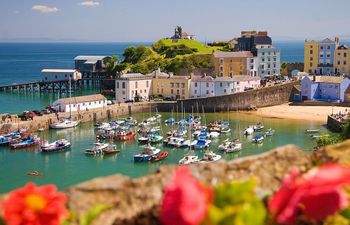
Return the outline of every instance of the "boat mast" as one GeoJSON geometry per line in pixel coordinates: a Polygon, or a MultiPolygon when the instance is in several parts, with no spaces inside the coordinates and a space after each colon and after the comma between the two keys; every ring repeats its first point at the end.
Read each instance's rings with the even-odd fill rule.
{"type": "Polygon", "coordinates": [[[69,116],[71,120],[72,117],[71,116],[72,116],[71,111],[71,98],[72,96],[71,91],[72,93],[71,86],[71,78],[69,75],[69,94],[70,94],[69,99],[70,113],[69,115],[71,115],[69,116]]]}

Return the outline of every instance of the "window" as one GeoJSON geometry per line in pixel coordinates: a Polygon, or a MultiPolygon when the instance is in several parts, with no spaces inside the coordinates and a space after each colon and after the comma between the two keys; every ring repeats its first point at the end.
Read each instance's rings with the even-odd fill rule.
{"type": "Polygon", "coordinates": [[[194,93],[197,94],[197,90],[195,90],[194,93]]]}
{"type": "Polygon", "coordinates": [[[55,76],[56,80],[58,77],[56,74],[55,76]]]}
{"type": "Polygon", "coordinates": [[[180,87],[180,83],[176,83],[176,87],[179,88],[180,87]]]}
{"type": "Polygon", "coordinates": [[[134,91],[131,92],[132,96],[134,95],[134,91]]]}
{"type": "Polygon", "coordinates": [[[310,66],[311,67],[313,67],[313,63],[311,61],[310,66]]]}
{"type": "Polygon", "coordinates": [[[209,87],[209,83],[207,81],[206,86],[207,87],[209,87]]]}
{"type": "Polygon", "coordinates": [[[119,82],[117,82],[116,85],[117,85],[117,89],[119,89],[119,82]]]}
{"type": "Polygon", "coordinates": [[[65,74],[65,77],[67,77],[67,74],[65,74]]]}
{"type": "Polygon", "coordinates": [[[145,88],[144,93],[146,93],[147,92],[145,88]]]}
{"type": "Polygon", "coordinates": [[[181,94],[180,93],[179,89],[178,91],[177,89],[177,95],[181,94]]]}
{"type": "Polygon", "coordinates": [[[313,50],[310,50],[310,54],[313,54],[313,50]]]}
{"type": "Polygon", "coordinates": [[[182,90],[182,95],[186,94],[185,93],[185,90],[182,90]]]}
{"type": "Polygon", "coordinates": [[[337,64],[340,65],[342,63],[339,61],[337,61],[337,64]]]}
{"type": "Polygon", "coordinates": [[[174,94],[174,92],[172,88],[171,90],[171,94],[174,94]]]}
{"type": "Polygon", "coordinates": [[[125,89],[125,82],[122,82],[122,88],[125,89]]]}
{"type": "Polygon", "coordinates": [[[262,62],[265,62],[265,60],[266,59],[262,58],[262,62]]]}
{"type": "Polygon", "coordinates": [[[226,93],[226,89],[224,89],[224,93],[226,93]]]}
{"type": "Polygon", "coordinates": [[[327,46],[327,49],[330,50],[330,46],[327,46]]]}
{"type": "Polygon", "coordinates": [[[223,64],[224,63],[224,59],[222,57],[220,60],[220,64],[223,64]]]}
{"type": "Polygon", "coordinates": [[[125,95],[125,91],[122,91],[122,94],[125,95]]]}
{"type": "Polygon", "coordinates": [[[345,60],[343,63],[343,65],[346,65],[347,64],[345,60]]]}
{"type": "Polygon", "coordinates": [[[347,57],[347,53],[344,53],[344,57],[347,57]]]}
{"type": "Polygon", "coordinates": [[[197,82],[195,82],[195,87],[197,87],[197,82]]]}
{"type": "Polygon", "coordinates": [[[161,94],[163,94],[163,87],[161,90],[161,94]]]}
{"type": "Polygon", "coordinates": [[[142,94],[142,90],[140,90],[140,94],[142,94]]]}
{"type": "Polygon", "coordinates": [[[149,81],[146,81],[146,87],[149,87],[149,81]]]}
{"type": "Polygon", "coordinates": [[[223,72],[220,72],[220,76],[222,77],[223,76],[223,72]]]}
{"type": "Polygon", "coordinates": [[[310,61],[313,61],[313,57],[310,57],[310,61]]]}
{"type": "Polygon", "coordinates": [[[221,81],[220,83],[220,87],[222,87],[223,86],[221,81]]]}
{"type": "Polygon", "coordinates": [[[327,54],[327,58],[330,58],[330,54],[327,54]]]}
{"type": "Polygon", "coordinates": [[[223,67],[221,65],[220,70],[222,73],[223,71],[223,67]]]}
{"type": "Polygon", "coordinates": [[[320,57],[323,58],[323,54],[320,54],[320,57]]]}
{"type": "Polygon", "coordinates": [[[170,83],[172,89],[174,87],[174,83],[170,83]]]}
{"type": "Polygon", "coordinates": [[[206,92],[207,96],[209,94],[209,90],[207,90],[206,92]]]}
{"type": "Polygon", "coordinates": [[[183,83],[181,84],[182,88],[185,88],[185,83],[183,83]]]}
{"type": "Polygon", "coordinates": [[[262,53],[263,57],[265,54],[263,51],[262,53]]]}
{"type": "Polygon", "coordinates": [[[323,46],[320,46],[320,49],[323,50],[323,46]]]}
{"type": "Polygon", "coordinates": [[[135,85],[136,90],[138,87],[138,82],[136,80],[135,85]]]}

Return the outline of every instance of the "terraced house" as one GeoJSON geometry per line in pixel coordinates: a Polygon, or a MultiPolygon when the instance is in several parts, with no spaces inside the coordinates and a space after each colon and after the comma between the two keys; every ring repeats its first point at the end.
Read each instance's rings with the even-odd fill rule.
{"type": "Polygon", "coordinates": [[[304,71],[311,74],[328,75],[335,75],[335,51],[339,45],[339,38],[335,37],[334,41],[328,38],[325,39],[319,42],[313,40],[311,41],[305,41],[304,46],[304,71]]]}
{"type": "Polygon", "coordinates": [[[163,72],[162,73],[159,69],[148,75],[153,77],[152,82],[152,95],[157,96],[170,97],[174,99],[186,99],[190,97],[190,87],[191,77],[189,76],[168,74],[163,72]]]}
{"type": "Polygon", "coordinates": [[[212,56],[212,61],[214,68],[214,73],[216,76],[223,77],[231,77],[235,75],[247,75],[248,73],[248,59],[254,57],[252,53],[248,51],[228,52],[223,52],[217,51],[219,52],[214,52],[212,56]]]}
{"type": "Polygon", "coordinates": [[[335,74],[340,74],[338,75],[346,74],[350,74],[350,50],[348,46],[346,45],[340,45],[335,51],[334,61],[335,69],[335,74]]]}

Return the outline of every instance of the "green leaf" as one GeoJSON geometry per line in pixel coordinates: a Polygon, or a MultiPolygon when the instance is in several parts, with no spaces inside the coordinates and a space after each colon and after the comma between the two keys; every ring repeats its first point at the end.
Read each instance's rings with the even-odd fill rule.
{"type": "Polygon", "coordinates": [[[227,184],[220,185],[215,188],[215,199],[213,205],[209,207],[208,217],[211,223],[217,225],[264,225],[266,218],[266,210],[262,201],[262,200],[257,198],[255,191],[255,180],[247,180],[249,181],[239,182],[235,181],[227,184]]]}
{"type": "Polygon", "coordinates": [[[88,225],[101,214],[105,211],[111,208],[111,206],[109,205],[108,205],[101,204],[97,205],[91,209],[86,213],[80,217],[80,225],[88,225]]]}

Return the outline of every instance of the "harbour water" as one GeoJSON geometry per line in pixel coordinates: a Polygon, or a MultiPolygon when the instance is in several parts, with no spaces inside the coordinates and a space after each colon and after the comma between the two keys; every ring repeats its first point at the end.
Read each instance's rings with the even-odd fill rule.
{"type": "MultiPolygon", "coordinates": [[[[95,132],[93,123],[85,123],[76,128],[56,131],[52,130],[38,134],[42,139],[52,141],[63,138],[68,139],[72,144],[71,150],[64,152],[46,154],[39,152],[38,147],[25,150],[10,150],[6,147],[0,147],[0,193],[6,192],[14,188],[21,186],[30,181],[40,184],[55,183],[61,190],[77,183],[97,177],[118,173],[129,176],[134,178],[146,175],[163,165],[168,164],[177,164],[187,151],[184,149],[176,149],[165,147],[159,144],[159,149],[169,151],[169,156],[165,159],[157,163],[133,163],[133,155],[141,152],[142,148],[136,141],[126,142],[115,142],[121,152],[114,156],[102,157],[89,157],[84,154],[84,150],[90,147],[95,141],[95,132]],[[35,171],[39,171],[44,175],[37,177],[32,177],[27,175],[27,171],[35,171]]],[[[230,126],[232,130],[230,134],[221,135],[219,139],[213,141],[210,149],[217,153],[217,147],[223,140],[227,139],[240,138],[243,142],[243,150],[237,153],[222,154],[225,160],[229,160],[244,156],[259,154],[282,145],[290,144],[294,144],[305,150],[311,150],[314,145],[314,141],[309,135],[305,133],[305,129],[321,129],[321,133],[327,133],[326,129],[322,127],[322,124],[297,120],[293,121],[281,119],[264,119],[258,116],[254,116],[235,113],[217,113],[215,114],[206,114],[205,118],[208,123],[213,120],[226,120],[230,121],[230,126]],[[251,143],[251,137],[244,137],[243,130],[249,125],[255,124],[258,122],[263,122],[266,128],[273,128],[276,132],[274,136],[266,138],[264,142],[258,145],[251,143]]],[[[171,114],[167,113],[163,113],[162,124],[162,132],[167,132],[171,127],[164,125],[164,120],[171,114]]],[[[149,113],[133,115],[139,121],[149,116],[149,113]]],[[[204,152],[198,151],[200,156],[204,152]]]]}

